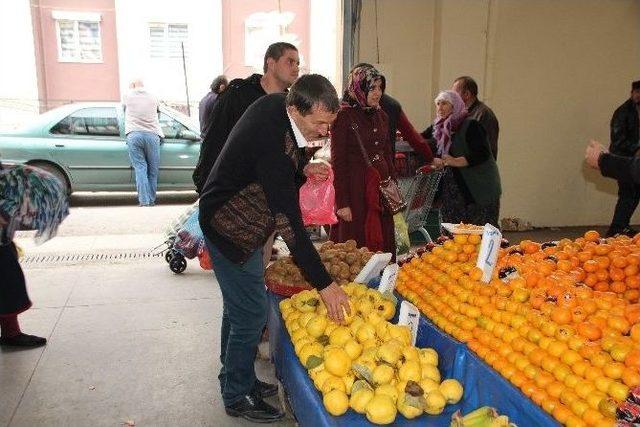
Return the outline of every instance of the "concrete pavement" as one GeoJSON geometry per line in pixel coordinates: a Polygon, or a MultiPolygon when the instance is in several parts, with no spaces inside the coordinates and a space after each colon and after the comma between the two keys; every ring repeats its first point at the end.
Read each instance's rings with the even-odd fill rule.
{"type": "MultiPolygon", "coordinates": [[[[132,421],[138,426],[234,426],[251,424],[225,415],[216,377],[221,365],[218,359],[221,298],[217,285],[210,273],[193,266],[180,275],[171,274],[162,258],[105,265],[95,263],[55,268],[27,268],[26,275],[34,307],[20,316],[23,331],[48,336],[49,342],[45,348],[19,351],[0,351],[0,375],[2,386],[0,397],[0,426],[117,426],[132,421]]],[[[257,364],[259,377],[274,382],[273,366],[260,360],[257,364]]],[[[295,425],[291,419],[278,425],[295,425]]],[[[270,398],[271,403],[278,404],[277,398],[270,398]]]]}
{"type": "MultiPolygon", "coordinates": [[[[47,347],[18,351],[0,350],[0,426],[22,427],[49,426],[247,426],[252,424],[226,415],[221,400],[217,375],[220,368],[219,353],[219,335],[221,316],[221,294],[211,271],[202,271],[195,259],[181,276],[171,273],[165,261],[160,257],[112,261],[82,261],[61,263],[25,263],[24,268],[29,292],[34,306],[19,317],[23,331],[48,337],[47,347]]],[[[24,249],[27,256],[47,254],[62,255],[148,251],[162,242],[167,225],[188,208],[188,204],[161,205],[150,208],[140,208],[132,204],[129,196],[121,205],[104,207],[99,199],[77,203],[53,240],[37,247],[31,240],[32,232],[21,232],[17,240],[24,249]]],[[[259,377],[270,382],[275,381],[273,366],[264,360],[256,363],[259,377]]],[[[288,419],[275,425],[292,426],[296,423],[288,419]]],[[[273,404],[278,404],[278,398],[267,399],[273,404]]]]}

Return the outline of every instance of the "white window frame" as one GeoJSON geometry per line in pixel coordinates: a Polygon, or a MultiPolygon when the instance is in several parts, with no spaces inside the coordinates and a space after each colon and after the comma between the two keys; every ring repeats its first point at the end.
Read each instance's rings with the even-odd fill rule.
{"type": "Polygon", "coordinates": [[[56,34],[58,53],[58,62],[71,63],[103,63],[103,56],[101,30],[101,14],[97,13],[62,11],[52,11],[52,16],[56,24],[56,34]],[[99,58],[95,59],[83,59],[81,56],[81,52],[79,28],[79,22],[98,23],[98,32],[99,58]],[[59,21],[70,21],[74,23],[74,31],[76,35],[76,44],[75,49],[77,55],[72,58],[67,58],[62,56],[62,46],[59,21]]]}
{"type": "Polygon", "coordinates": [[[190,26],[188,23],[178,22],[159,22],[156,21],[152,22],[148,22],[148,48],[148,52],[149,58],[153,61],[169,61],[182,60],[182,57],[172,57],[168,56],[167,48],[169,40],[169,26],[175,25],[176,26],[181,25],[186,27],[186,38],[183,42],[185,47],[185,58],[188,59],[189,55],[190,26]],[[163,28],[164,44],[164,55],[160,57],[155,57],[151,55],[151,40],[150,31],[152,27],[159,27],[163,28]]]}

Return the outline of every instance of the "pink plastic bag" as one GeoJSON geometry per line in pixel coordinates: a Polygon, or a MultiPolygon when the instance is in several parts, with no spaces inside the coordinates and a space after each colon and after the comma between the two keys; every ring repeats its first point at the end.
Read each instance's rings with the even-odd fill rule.
{"type": "Polygon", "coordinates": [[[334,177],[332,169],[330,167],[328,180],[322,181],[317,181],[310,177],[307,180],[301,187],[299,192],[300,206],[304,225],[331,225],[338,222],[335,213],[335,190],[333,185],[334,177]]]}

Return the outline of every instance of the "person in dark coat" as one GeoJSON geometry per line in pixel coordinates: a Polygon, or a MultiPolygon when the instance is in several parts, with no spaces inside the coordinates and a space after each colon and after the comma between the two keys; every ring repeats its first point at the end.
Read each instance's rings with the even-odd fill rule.
{"type": "Polygon", "coordinates": [[[499,201],[501,193],[501,185],[499,173],[483,128],[478,121],[469,117],[463,100],[455,91],[447,90],[439,93],[435,100],[437,113],[434,123],[425,132],[433,140],[437,157],[434,161],[434,167],[438,169],[447,168],[440,182],[439,192],[437,197],[441,207],[443,221],[450,223],[462,223],[481,225],[488,223],[498,227],[499,211],[499,201]]]}
{"type": "Polygon", "coordinates": [[[235,79],[230,82],[228,87],[218,98],[209,116],[210,129],[202,136],[201,149],[199,159],[193,174],[193,180],[197,191],[201,194],[204,185],[214,164],[234,126],[249,106],[258,99],[267,94],[280,92],[284,92],[298,78],[300,61],[298,51],[294,45],[284,42],[278,42],[269,46],[265,54],[263,69],[264,75],[254,74],[244,79],[235,79]]]}
{"type": "MultiPolygon", "coordinates": [[[[616,109],[610,123],[610,135],[611,141],[609,151],[616,156],[634,157],[640,155],[640,81],[633,81],[630,98],[616,109]]],[[[618,180],[618,198],[611,224],[606,234],[607,238],[616,234],[634,235],[638,232],[629,226],[631,218],[640,201],[640,185],[626,180],[618,180]]]]}
{"type": "MultiPolygon", "coordinates": [[[[26,334],[21,331],[17,316],[30,308],[32,304],[27,293],[24,274],[19,263],[17,249],[14,243],[8,239],[5,227],[8,221],[0,211],[0,346],[31,347],[38,347],[46,344],[46,338],[26,334]]],[[[0,162],[0,171],[3,166],[0,162]]]]}
{"type": "Polygon", "coordinates": [[[381,250],[392,253],[395,257],[396,250],[393,215],[380,207],[379,196],[376,203],[365,195],[372,185],[371,180],[365,155],[379,175],[378,180],[396,179],[390,137],[388,129],[388,115],[380,108],[380,100],[384,91],[384,78],[373,66],[364,65],[353,69],[349,75],[348,86],[344,94],[342,105],[332,129],[331,138],[331,161],[335,177],[334,181],[338,222],[331,230],[331,240],[339,243],[354,239],[359,247],[365,246],[373,251],[381,250]],[[366,153],[361,149],[352,127],[355,123],[366,153]]]}
{"type": "Polygon", "coordinates": [[[210,126],[210,122],[209,121],[212,109],[219,95],[224,91],[228,84],[227,76],[221,75],[213,80],[210,87],[211,90],[203,97],[199,104],[199,119],[201,136],[205,135],[210,126]]]}
{"type": "Polygon", "coordinates": [[[200,202],[199,220],[212,261],[213,269],[221,290],[223,299],[223,313],[221,333],[223,367],[219,376],[226,413],[231,416],[242,417],[254,422],[275,422],[285,415],[263,400],[263,390],[275,387],[258,381],[255,372],[254,361],[260,336],[267,319],[269,307],[265,286],[263,262],[263,245],[274,231],[281,235],[308,281],[316,288],[332,320],[341,322],[345,313],[350,314],[348,297],[327,272],[304,227],[299,204],[299,185],[309,165],[305,166],[305,149],[307,142],[327,134],[338,108],[338,99],[335,89],[327,79],[317,74],[300,76],[288,94],[281,93],[266,95],[250,106],[232,131],[204,187],[200,202]]]}
{"type": "Polygon", "coordinates": [[[499,122],[492,109],[477,98],[478,92],[478,86],[474,79],[468,76],[462,76],[455,79],[451,90],[459,94],[465,103],[469,116],[479,122],[483,127],[491,148],[494,159],[497,160],[498,148],[499,126],[499,122]]]}

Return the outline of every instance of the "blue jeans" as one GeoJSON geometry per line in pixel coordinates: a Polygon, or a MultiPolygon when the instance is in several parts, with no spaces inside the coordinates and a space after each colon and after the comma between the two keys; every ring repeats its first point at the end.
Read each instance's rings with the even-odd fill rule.
{"type": "Polygon", "coordinates": [[[129,158],[135,172],[135,178],[138,195],[138,199],[141,207],[155,204],[159,168],[160,154],[160,137],[155,133],[144,131],[132,131],[126,135],[129,158]]]}
{"type": "Polygon", "coordinates": [[[219,283],[223,299],[223,311],[221,331],[221,351],[220,356],[222,367],[219,376],[224,404],[228,406],[240,400],[243,396],[251,393],[256,381],[256,377],[254,364],[258,346],[263,329],[266,324],[268,311],[268,303],[264,279],[262,248],[256,250],[244,264],[236,264],[227,259],[209,240],[205,238],[206,244],[210,254],[214,272],[219,283]]]}

